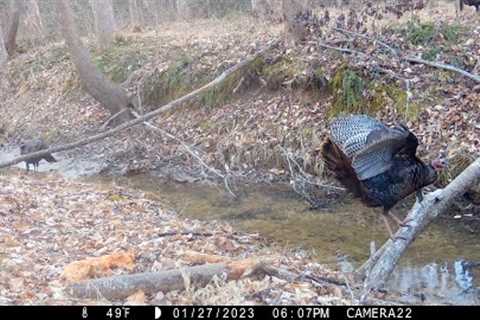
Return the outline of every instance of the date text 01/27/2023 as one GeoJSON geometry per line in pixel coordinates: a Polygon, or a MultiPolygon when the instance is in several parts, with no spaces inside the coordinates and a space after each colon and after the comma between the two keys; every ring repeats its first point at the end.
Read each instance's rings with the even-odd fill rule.
{"type": "Polygon", "coordinates": [[[269,308],[255,307],[206,307],[196,306],[194,307],[173,307],[171,315],[174,319],[254,319],[258,316],[260,316],[272,319],[326,319],[330,318],[330,309],[327,307],[306,307],[299,306],[291,307],[275,307],[269,308]]]}

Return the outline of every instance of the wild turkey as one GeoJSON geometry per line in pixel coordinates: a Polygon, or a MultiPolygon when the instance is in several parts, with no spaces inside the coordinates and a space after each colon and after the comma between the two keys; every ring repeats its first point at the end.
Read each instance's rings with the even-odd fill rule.
{"type": "Polygon", "coordinates": [[[388,215],[401,226],[405,225],[398,218],[389,211],[396,203],[412,193],[417,191],[417,200],[422,201],[422,187],[432,184],[437,178],[437,172],[444,167],[443,161],[438,159],[427,165],[416,156],[418,141],[415,135],[402,125],[389,128],[379,121],[365,115],[353,115],[335,119],[330,125],[330,136],[321,147],[321,153],[327,167],[334,175],[355,197],[359,197],[364,204],[370,207],[383,207],[383,219],[391,237],[393,233],[387,218],[388,215]]]}
{"type": "Polygon", "coordinates": [[[460,11],[464,11],[463,10],[464,5],[473,6],[476,8],[476,12],[480,12],[480,0],[459,0],[460,7],[460,11]]]}
{"type": "MultiPolygon", "coordinates": [[[[20,149],[21,155],[27,154],[35,152],[46,149],[48,149],[48,146],[42,139],[38,138],[31,140],[27,141],[21,144],[20,149]]],[[[25,161],[27,173],[29,170],[29,164],[32,163],[34,167],[34,171],[38,171],[39,162],[43,159],[51,163],[58,161],[49,153],[44,156],[31,159],[25,161]]]]}

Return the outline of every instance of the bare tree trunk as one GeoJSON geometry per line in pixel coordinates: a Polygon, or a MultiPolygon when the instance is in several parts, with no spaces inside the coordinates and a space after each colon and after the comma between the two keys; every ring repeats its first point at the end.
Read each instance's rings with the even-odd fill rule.
{"type": "Polygon", "coordinates": [[[130,20],[130,24],[132,28],[136,28],[142,26],[141,15],[140,17],[140,12],[137,0],[129,0],[129,10],[130,20]]]}
{"type": "Polygon", "coordinates": [[[178,13],[183,19],[188,18],[189,13],[188,6],[189,8],[187,1],[185,0],[178,0],[178,2],[176,2],[178,13]]]}
{"type": "Polygon", "coordinates": [[[38,4],[37,0],[26,0],[26,17],[24,20],[27,27],[32,33],[37,33],[39,38],[44,38],[45,35],[43,22],[42,21],[38,4]]]}
{"type": "Polygon", "coordinates": [[[20,15],[22,11],[22,7],[21,2],[17,1],[11,2],[10,10],[9,21],[6,32],[4,42],[5,40],[5,45],[8,55],[11,56],[13,55],[16,49],[16,41],[20,19],[20,15]]]}
{"type": "Polygon", "coordinates": [[[160,17],[161,4],[160,1],[150,1],[149,3],[148,1],[149,11],[150,9],[153,13],[154,18],[155,22],[155,26],[157,26],[159,25],[161,20],[160,17]]]}
{"type": "Polygon", "coordinates": [[[258,10],[257,5],[257,0],[251,0],[251,6],[252,12],[256,12],[258,10]]]}
{"type": "Polygon", "coordinates": [[[113,9],[112,0],[91,0],[91,4],[93,9],[95,25],[95,30],[97,38],[98,45],[101,50],[108,48],[112,43],[114,38],[114,34],[117,28],[114,16],[113,9]]]}
{"type": "Polygon", "coordinates": [[[0,26],[0,68],[5,64],[8,58],[8,55],[3,38],[3,34],[1,26],[1,23],[0,26]]]}
{"type": "Polygon", "coordinates": [[[409,246],[414,240],[434,219],[447,210],[454,199],[464,193],[480,180],[480,158],[479,158],[467,168],[445,188],[426,195],[421,203],[416,202],[405,220],[409,220],[408,227],[400,228],[396,235],[397,241],[388,240],[357,272],[362,276],[366,276],[364,293],[361,300],[365,300],[371,289],[377,289],[382,287],[394,269],[399,260],[409,246]]]}
{"type": "Polygon", "coordinates": [[[170,5],[170,7],[173,13],[173,17],[177,17],[176,16],[178,13],[178,0],[166,0],[169,1],[170,5]]]}
{"type": "Polygon", "coordinates": [[[306,10],[304,2],[299,0],[282,0],[282,9],[285,26],[285,30],[286,38],[291,39],[295,42],[301,42],[305,38],[306,34],[306,30],[303,25],[299,24],[295,21],[295,17],[306,10]]]}
{"type": "Polygon", "coordinates": [[[176,19],[178,13],[177,10],[177,1],[175,0],[157,0],[159,1],[154,1],[155,5],[155,16],[156,20],[158,20],[157,24],[159,24],[161,20],[166,21],[171,21],[176,19]]]}
{"type": "MultiPolygon", "coordinates": [[[[67,0],[56,0],[55,2],[61,26],[62,32],[74,63],[76,67],[83,85],[88,93],[90,94],[98,101],[113,115],[130,106],[130,102],[124,90],[119,85],[115,84],[108,79],[100,72],[95,67],[91,60],[90,54],[81,42],[73,16],[73,12],[67,0]]],[[[116,124],[130,118],[129,112],[124,112],[122,116],[117,118],[116,124]]]]}

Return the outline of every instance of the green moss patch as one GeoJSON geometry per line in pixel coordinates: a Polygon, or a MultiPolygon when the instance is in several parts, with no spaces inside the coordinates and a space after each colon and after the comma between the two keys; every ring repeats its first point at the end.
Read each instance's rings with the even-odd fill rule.
{"type": "Polygon", "coordinates": [[[334,97],[332,105],[326,114],[330,118],[343,114],[359,113],[372,115],[381,110],[388,105],[392,105],[399,114],[403,115],[407,119],[415,119],[420,111],[419,105],[408,101],[407,92],[401,88],[393,84],[387,84],[373,80],[369,81],[363,78],[354,71],[347,68],[347,66],[343,66],[335,74],[330,84],[334,97]]]}

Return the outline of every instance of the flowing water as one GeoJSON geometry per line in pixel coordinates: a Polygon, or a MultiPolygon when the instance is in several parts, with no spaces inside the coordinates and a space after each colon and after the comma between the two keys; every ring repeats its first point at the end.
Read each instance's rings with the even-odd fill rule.
{"type": "MultiPolygon", "coordinates": [[[[368,258],[371,240],[379,246],[387,239],[387,231],[377,209],[366,208],[357,201],[339,199],[327,209],[319,210],[309,210],[308,206],[287,186],[250,186],[244,190],[238,200],[234,200],[221,188],[195,184],[184,184],[168,182],[161,178],[148,175],[139,175],[131,177],[94,178],[97,182],[120,185],[143,190],[151,197],[168,205],[185,217],[207,220],[214,219],[227,221],[240,230],[258,233],[284,246],[294,248],[299,247],[312,250],[319,261],[331,267],[348,271],[357,267],[368,258]]],[[[430,225],[411,246],[392,276],[387,286],[388,291],[394,291],[401,300],[410,303],[433,303],[478,304],[480,300],[479,296],[480,278],[479,266],[471,266],[472,262],[480,262],[480,238],[458,227],[452,227],[440,222],[430,225]]],[[[406,212],[407,208],[399,208],[398,212],[406,212]]]]}

